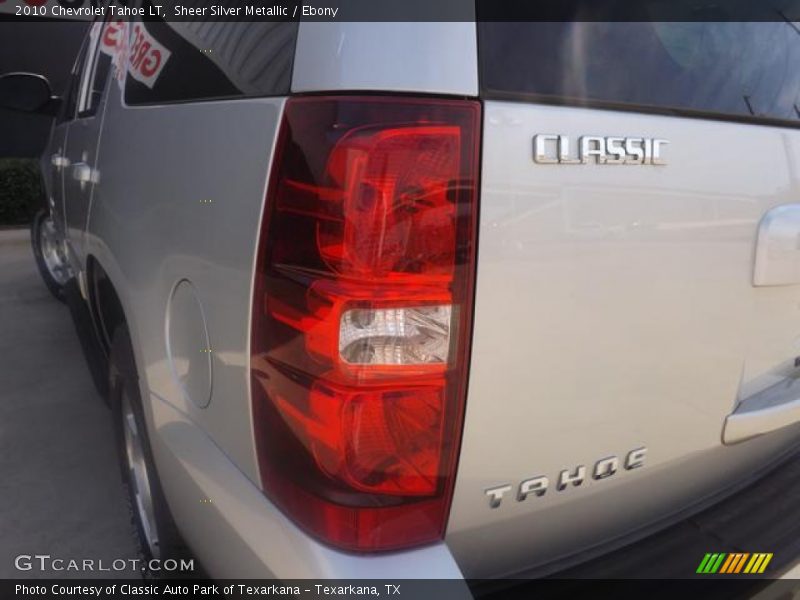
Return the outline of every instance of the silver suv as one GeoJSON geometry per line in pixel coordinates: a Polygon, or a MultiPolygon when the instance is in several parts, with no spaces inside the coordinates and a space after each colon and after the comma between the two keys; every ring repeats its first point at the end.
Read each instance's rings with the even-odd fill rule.
{"type": "MultiPolygon", "coordinates": [[[[95,22],[80,53],[43,162],[52,214],[41,220],[48,272],[70,303],[99,387],[114,411],[123,468],[144,548],[155,558],[179,553],[185,541],[213,577],[491,577],[545,573],[641,538],[737,490],[793,452],[800,438],[800,68],[800,38],[791,23],[543,23],[169,22],[95,22]]],[[[29,109],[43,104],[49,94],[42,80],[16,74],[3,83],[26,89],[29,109]]]]}

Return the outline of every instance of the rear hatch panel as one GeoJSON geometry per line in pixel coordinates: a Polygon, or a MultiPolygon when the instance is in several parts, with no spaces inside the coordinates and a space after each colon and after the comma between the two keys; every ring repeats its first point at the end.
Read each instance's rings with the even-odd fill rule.
{"type": "MultiPolygon", "coordinates": [[[[591,109],[486,101],[485,112],[479,252],[472,361],[462,451],[447,541],[468,578],[513,574],[594,548],[660,523],[758,471],[784,451],[800,431],[796,426],[734,446],[724,446],[721,437],[725,419],[736,407],[749,380],[796,355],[795,341],[800,333],[800,292],[796,286],[753,288],[754,241],[761,217],[772,207],[800,199],[795,167],[786,157],[786,136],[796,145],[797,132],[771,127],[591,109]],[[534,135],[561,134],[576,140],[582,135],[661,138],[670,141],[663,152],[667,165],[537,164],[532,159],[534,135]],[[517,501],[521,481],[548,477],[548,491],[517,501]],[[618,457],[614,476],[592,478],[597,462],[618,457]],[[646,447],[643,466],[625,469],[627,454],[646,447]],[[582,484],[558,490],[559,477],[569,482],[582,466],[586,471],[582,484]],[[500,505],[491,509],[488,491],[510,486],[500,505]],[[757,351],[759,369],[747,369],[747,356],[757,351]],[[765,293],[775,310],[763,312],[765,293]]],[[[600,476],[612,468],[613,460],[600,464],[600,476]]]]}

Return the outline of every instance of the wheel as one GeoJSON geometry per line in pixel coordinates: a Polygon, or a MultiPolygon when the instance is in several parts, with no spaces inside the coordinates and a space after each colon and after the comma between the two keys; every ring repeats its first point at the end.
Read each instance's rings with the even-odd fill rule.
{"type": "Polygon", "coordinates": [[[64,286],[71,277],[71,272],[62,247],[59,243],[55,226],[49,211],[43,208],[35,214],[31,227],[31,238],[33,251],[39,271],[48,289],[57,300],[65,302],[64,286]]]}
{"type": "Polygon", "coordinates": [[[154,462],[139,391],[138,378],[128,329],[123,325],[118,327],[113,336],[109,365],[109,395],[113,416],[122,477],[129,503],[141,554],[145,560],[186,557],[187,553],[171,515],[162,490],[154,462]]]}

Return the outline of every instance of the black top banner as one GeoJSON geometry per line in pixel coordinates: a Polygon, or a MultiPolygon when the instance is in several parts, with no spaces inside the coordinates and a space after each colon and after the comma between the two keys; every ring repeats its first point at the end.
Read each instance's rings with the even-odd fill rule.
{"type": "Polygon", "coordinates": [[[525,21],[529,22],[598,21],[682,22],[703,21],[783,21],[795,24],[800,32],[800,0],[434,0],[304,0],[300,1],[262,0],[154,0],[147,2],[136,0],[0,0],[0,17],[4,20],[71,19],[160,19],[168,21],[302,21],[329,22],[482,22],[525,21]]]}

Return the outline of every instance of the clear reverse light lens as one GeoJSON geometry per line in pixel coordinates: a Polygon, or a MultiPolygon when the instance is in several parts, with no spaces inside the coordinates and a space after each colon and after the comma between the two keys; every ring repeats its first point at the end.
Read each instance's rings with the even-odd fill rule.
{"type": "Polygon", "coordinates": [[[449,360],[452,309],[450,305],[426,306],[379,309],[354,309],[344,312],[341,318],[339,337],[339,352],[344,361],[351,364],[380,365],[446,364],[449,360]]]}

